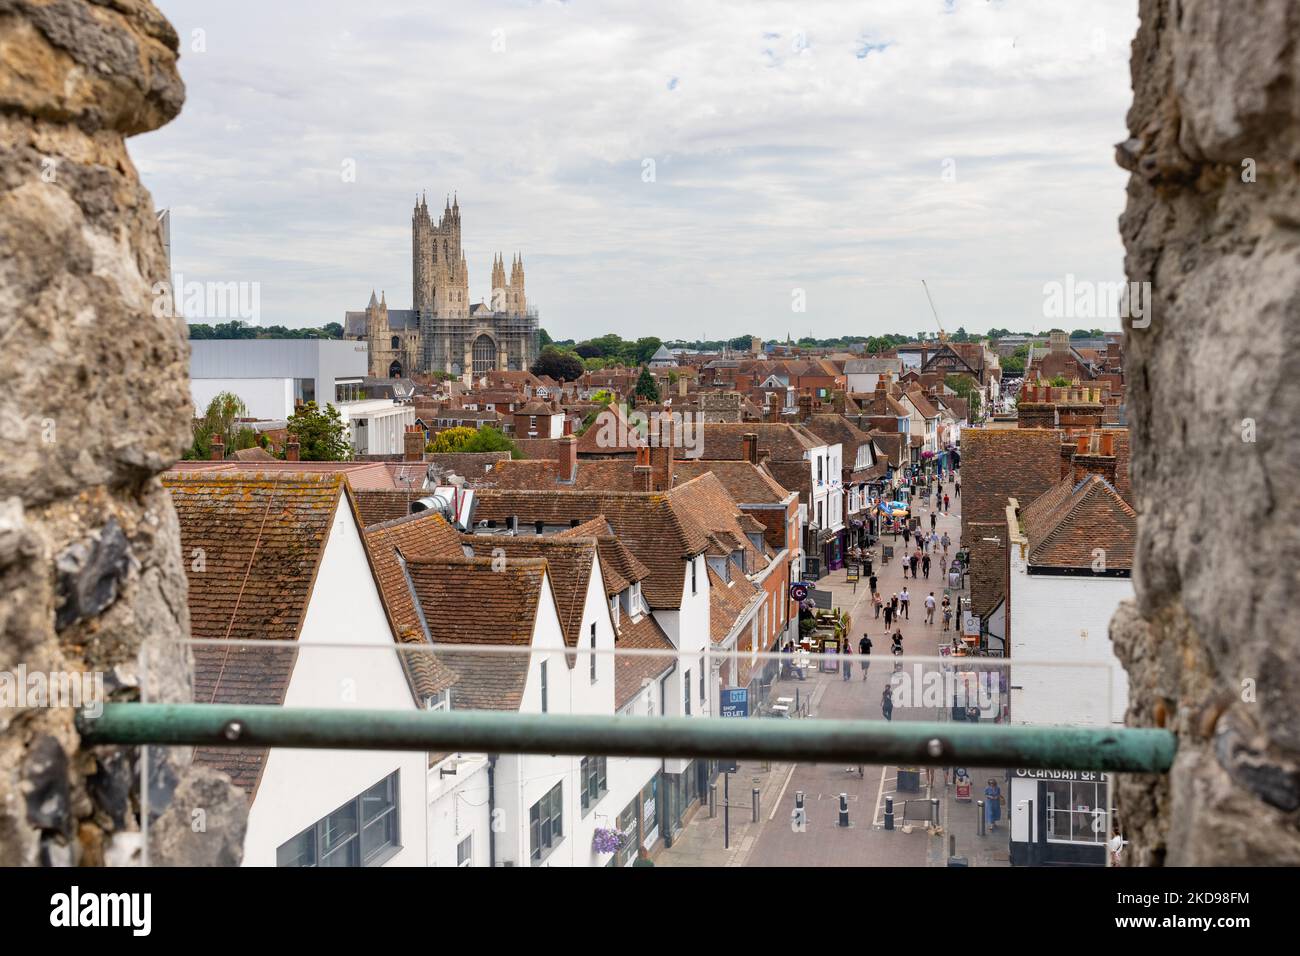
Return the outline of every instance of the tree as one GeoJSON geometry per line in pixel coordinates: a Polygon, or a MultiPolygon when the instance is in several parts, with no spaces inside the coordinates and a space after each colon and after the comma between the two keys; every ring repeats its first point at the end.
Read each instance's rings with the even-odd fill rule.
{"type": "Polygon", "coordinates": [[[476,434],[477,429],[465,426],[459,426],[449,428],[435,434],[432,441],[427,444],[426,451],[434,453],[447,453],[460,452],[465,444],[476,434]]]}
{"type": "Polygon", "coordinates": [[[548,345],[553,344],[553,340],[549,334],[544,328],[539,328],[539,347],[544,348],[548,345]]]}
{"type": "Polygon", "coordinates": [[[336,408],[328,403],[322,411],[314,401],[303,404],[287,420],[287,431],[291,439],[297,441],[300,447],[300,461],[345,461],[351,459],[353,450],[347,437],[347,427],[336,408]]]}
{"type": "Polygon", "coordinates": [[[1062,375],[1057,375],[1050,380],[1048,384],[1054,387],[1068,387],[1072,384],[1070,379],[1062,375]]]}
{"type": "Polygon", "coordinates": [[[615,396],[609,389],[600,389],[591,396],[591,402],[607,406],[615,402],[615,396]]]}
{"type": "Polygon", "coordinates": [[[559,381],[572,381],[581,377],[585,370],[582,359],[573,352],[552,345],[544,348],[531,368],[533,374],[539,376],[548,376],[559,381]]]}
{"type": "Polygon", "coordinates": [[[981,391],[977,382],[969,375],[962,373],[960,374],[952,374],[945,376],[945,385],[968,403],[970,421],[975,420],[981,404],[981,391]]]}
{"type": "Polygon", "coordinates": [[[516,445],[495,427],[487,426],[477,429],[471,427],[457,426],[437,433],[432,441],[427,444],[426,451],[433,453],[451,453],[508,451],[515,460],[523,457],[516,445]]]}
{"type": "Polygon", "coordinates": [[[251,428],[236,429],[236,420],[247,416],[247,410],[241,399],[234,393],[223,391],[214,396],[205,410],[204,414],[193,422],[193,443],[183,456],[188,459],[205,460],[210,457],[214,437],[219,436],[226,450],[250,447],[255,441],[251,428]],[[244,431],[250,433],[243,444],[238,444],[244,431]]]}
{"type": "Polygon", "coordinates": [[[651,336],[639,338],[635,345],[633,357],[634,364],[642,365],[649,362],[662,344],[661,339],[651,336]]]}
{"type": "Polygon", "coordinates": [[[1016,376],[1020,376],[1024,374],[1025,364],[1025,360],[1023,356],[1013,355],[1001,359],[1000,365],[1005,375],[1016,376]]]}
{"type": "Polygon", "coordinates": [[[648,367],[643,367],[635,387],[635,394],[640,397],[650,402],[657,403],[660,399],[659,387],[650,373],[648,367]]]}

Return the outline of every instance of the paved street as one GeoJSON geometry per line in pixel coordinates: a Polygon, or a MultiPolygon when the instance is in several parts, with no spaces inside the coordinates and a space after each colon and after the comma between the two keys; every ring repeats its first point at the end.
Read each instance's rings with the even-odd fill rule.
{"type": "MultiPolygon", "coordinates": [[[[931,776],[922,770],[920,792],[896,794],[897,767],[870,766],[862,768],[800,763],[759,767],[743,765],[732,778],[731,849],[723,850],[722,811],[711,819],[706,809],[697,814],[671,849],[661,852],[655,861],[661,865],[734,866],[942,866],[947,864],[950,835],[956,837],[956,854],[967,858],[970,865],[1007,865],[1006,829],[982,837],[976,835],[978,811],[974,802],[956,802],[938,767],[931,776]],[[913,800],[912,811],[927,815],[929,798],[938,798],[941,833],[932,835],[924,822],[917,822],[904,833],[903,800],[913,800]],[[796,833],[790,816],[798,791],[804,792],[808,827],[796,833]],[[895,831],[883,830],[884,797],[895,796],[895,831]],[[751,787],[761,788],[761,811],[758,825],[751,823],[751,787]],[[846,829],[837,824],[841,793],[847,796],[850,824],[846,829]]],[[[832,591],[835,606],[850,610],[854,648],[865,630],[875,643],[866,681],[857,662],[847,682],[841,673],[810,673],[806,681],[782,680],[773,686],[773,696],[797,698],[810,717],[882,720],[881,698],[894,665],[883,617],[875,619],[865,576],[855,589],[841,569],[816,582],[819,589],[832,591]]],[[[940,603],[945,592],[936,557],[929,579],[903,580],[902,539],[886,535],[882,544],[894,546],[897,558],[881,566],[879,543],[874,550],[878,587],[885,602],[906,585],[913,601],[910,617],[899,621],[905,654],[933,656],[951,636],[942,634],[942,616],[937,610],[933,626],[925,623],[924,597],[932,591],[940,603]]],[[[937,532],[952,537],[951,557],[960,546],[960,502],[953,499],[949,513],[938,516],[937,532]]],[[[937,708],[899,707],[893,712],[893,720],[938,720],[945,715],[937,708]]],[[[1001,777],[1002,771],[972,770],[976,795],[989,775],[1001,777]]],[[[917,513],[928,531],[930,508],[919,506],[917,513]]]]}

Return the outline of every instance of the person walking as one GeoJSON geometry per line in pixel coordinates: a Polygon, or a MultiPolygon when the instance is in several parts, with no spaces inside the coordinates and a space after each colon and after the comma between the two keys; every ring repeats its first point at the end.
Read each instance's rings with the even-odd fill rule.
{"type": "Polygon", "coordinates": [[[931,552],[937,552],[939,547],[939,539],[936,531],[932,531],[929,539],[931,552]]]}
{"type": "Polygon", "coordinates": [[[852,652],[852,647],[849,639],[847,636],[841,640],[840,653],[845,658],[842,663],[842,680],[846,682],[851,680],[851,672],[852,664],[848,657],[852,652]]]}
{"type": "Polygon", "coordinates": [[[918,551],[913,553],[909,559],[909,563],[911,571],[911,576],[914,580],[917,576],[917,572],[919,564],[919,548],[918,551]]]}
{"type": "Polygon", "coordinates": [[[996,830],[1001,816],[1001,806],[1003,799],[1001,790],[995,778],[989,778],[984,791],[985,802],[984,807],[986,824],[990,830],[996,830]]]}
{"type": "Polygon", "coordinates": [[[885,604],[883,609],[885,626],[887,630],[892,622],[895,612],[896,595],[889,604],[885,604]]]}
{"type": "Polygon", "coordinates": [[[910,620],[910,595],[905,585],[899,595],[899,602],[903,618],[910,620]]]}
{"type": "Polygon", "coordinates": [[[931,558],[928,553],[923,556],[921,564],[924,578],[928,580],[931,564],[931,558]]]}
{"type": "Polygon", "coordinates": [[[887,685],[882,692],[881,704],[882,716],[887,721],[892,721],[893,703],[891,692],[891,687],[887,685]]]}
{"type": "Polygon", "coordinates": [[[926,615],[926,624],[933,626],[936,607],[936,599],[932,590],[925,599],[926,615]]]}
{"type": "Polygon", "coordinates": [[[867,634],[864,633],[859,643],[859,652],[865,659],[861,662],[862,678],[864,682],[867,679],[870,662],[868,658],[871,653],[873,643],[867,634]]]}
{"type": "Polygon", "coordinates": [[[878,576],[872,571],[869,576],[869,586],[871,593],[876,594],[878,583],[878,576]]]}
{"type": "Polygon", "coordinates": [[[930,515],[930,524],[932,532],[936,528],[937,524],[937,517],[936,513],[932,511],[930,515]]]}
{"type": "Polygon", "coordinates": [[[949,511],[950,499],[948,495],[944,493],[943,497],[944,511],[947,512],[949,511]]]}
{"type": "Polygon", "coordinates": [[[946,530],[940,541],[945,557],[948,553],[948,551],[951,544],[951,539],[946,530]]]}
{"type": "Polygon", "coordinates": [[[939,561],[941,578],[946,575],[947,569],[947,561],[946,552],[941,555],[939,561]]]}
{"type": "Polygon", "coordinates": [[[873,595],[872,599],[875,613],[875,618],[879,620],[882,610],[882,600],[879,593],[874,590],[874,577],[873,580],[873,595]]]}
{"type": "Polygon", "coordinates": [[[960,491],[961,485],[959,480],[955,482],[955,493],[957,498],[960,498],[960,491]]]}
{"type": "Polygon", "coordinates": [[[943,632],[950,632],[953,611],[949,597],[945,595],[942,604],[943,632]]]}

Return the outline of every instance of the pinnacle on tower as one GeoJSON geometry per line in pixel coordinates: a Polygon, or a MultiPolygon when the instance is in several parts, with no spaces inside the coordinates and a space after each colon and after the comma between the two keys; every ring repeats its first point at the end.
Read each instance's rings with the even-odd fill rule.
{"type": "Polygon", "coordinates": [[[378,302],[376,298],[375,292],[372,288],[372,293],[368,304],[368,308],[373,308],[377,306],[378,302]]]}

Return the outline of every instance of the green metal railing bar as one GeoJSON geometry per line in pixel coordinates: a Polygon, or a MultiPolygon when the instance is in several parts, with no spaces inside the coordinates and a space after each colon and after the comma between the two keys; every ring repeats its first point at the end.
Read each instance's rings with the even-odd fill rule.
{"type": "Polygon", "coordinates": [[[954,765],[1161,773],[1170,769],[1177,745],[1173,733],[1161,729],[1041,727],[898,721],[727,719],[549,715],[478,711],[433,712],[206,704],[108,703],[99,717],[79,716],[78,725],[84,744],[168,745],[436,751],[681,758],[711,757],[909,765],[954,765]]]}

